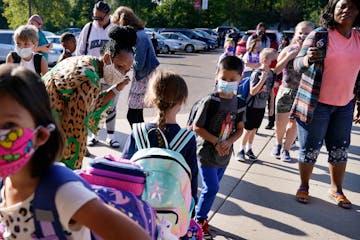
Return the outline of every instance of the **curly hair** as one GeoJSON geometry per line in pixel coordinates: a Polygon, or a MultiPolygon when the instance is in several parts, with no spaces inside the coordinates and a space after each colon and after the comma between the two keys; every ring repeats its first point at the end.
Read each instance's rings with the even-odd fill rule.
{"type": "Polygon", "coordinates": [[[142,30],[145,28],[145,24],[144,23],[134,12],[131,8],[123,6],[119,6],[115,11],[112,16],[112,22],[120,26],[124,26],[128,25],[132,27],[137,31],[138,30],[142,30]]]}
{"type": "Polygon", "coordinates": [[[186,83],[182,77],[174,72],[157,70],[151,77],[149,81],[149,85],[145,97],[145,103],[153,105],[158,109],[159,118],[157,124],[160,129],[165,130],[166,120],[166,112],[175,106],[180,103],[184,103],[187,99],[188,95],[188,89],[186,83]]]}
{"type": "MultiPolygon", "coordinates": [[[[335,27],[334,13],[336,5],[340,0],[329,0],[329,1],[326,6],[325,6],[321,12],[319,20],[319,25],[325,28],[334,29],[335,27]]],[[[359,13],[353,24],[353,27],[360,27],[360,15],[359,13]]],[[[350,0],[357,8],[360,12],[360,1],[356,0],[350,0]]]]}

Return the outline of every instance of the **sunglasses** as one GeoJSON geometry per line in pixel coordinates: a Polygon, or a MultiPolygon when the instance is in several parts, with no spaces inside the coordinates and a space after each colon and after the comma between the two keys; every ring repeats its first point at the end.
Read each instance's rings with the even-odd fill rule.
{"type": "Polygon", "coordinates": [[[91,18],[96,21],[103,21],[104,20],[106,16],[102,17],[94,16],[91,18]]]}

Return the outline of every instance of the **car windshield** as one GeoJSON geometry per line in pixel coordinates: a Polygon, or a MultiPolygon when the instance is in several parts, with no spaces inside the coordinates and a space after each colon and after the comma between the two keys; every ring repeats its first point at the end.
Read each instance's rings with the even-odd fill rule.
{"type": "Polygon", "coordinates": [[[202,30],[195,30],[196,32],[197,33],[204,37],[211,38],[210,34],[209,34],[206,32],[202,30]]]}
{"type": "Polygon", "coordinates": [[[181,33],[177,33],[178,36],[184,40],[190,41],[191,39],[185,35],[181,33]]]}
{"type": "Polygon", "coordinates": [[[4,44],[8,44],[12,45],[13,43],[13,34],[11,33],[3,33],[1,34],[0,35],[0,43],[4,44]]]}
{"type": "Polygon", "coordinates": [[[157,39],[161,39],[163,40],[167,39],[163,36],[155,32],[155,35],[157,39]]]}

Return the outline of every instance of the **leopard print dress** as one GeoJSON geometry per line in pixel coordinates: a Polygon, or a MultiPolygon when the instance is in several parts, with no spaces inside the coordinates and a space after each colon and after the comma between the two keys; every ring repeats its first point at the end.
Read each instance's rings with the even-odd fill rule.
{"type": "Polygon", "coordinates": [[[99,127],[103,122],[106,116],[106,110],[111,104],[111,102],[104,104],[102,96],[105,94],[101,90],[100,78],[98,72],[99,59],[91,56],[76,56],[64,60],[59,63],[46,74],[43,78],[50,100],[53,113],[61,125],[63,131],[67,142],[66,143],[62,161],[69,167],[73,169],[80,169],[86,152],[87,130],[97,134],[99,127]]]}

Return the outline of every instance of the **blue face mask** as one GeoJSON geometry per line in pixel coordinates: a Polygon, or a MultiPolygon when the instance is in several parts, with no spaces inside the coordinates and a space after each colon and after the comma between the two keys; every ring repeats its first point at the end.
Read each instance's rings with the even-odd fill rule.
{"type": "Polygon", "coordinates": [[[233,52],[235,50],[234,46],[229,46],[227,49],[228,52],[233,52]]]}
{"type": "Polygon", "coordinates": [[[218,79],[218,81],[217,85],[218,89],[222,91],[223,93],[228,94],[232,93],[236,91],[238,87],[238,83],[236,82],[228,82],[221,79],[218,79]]]}

